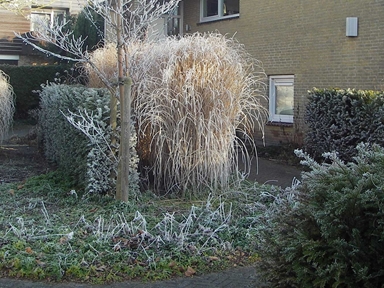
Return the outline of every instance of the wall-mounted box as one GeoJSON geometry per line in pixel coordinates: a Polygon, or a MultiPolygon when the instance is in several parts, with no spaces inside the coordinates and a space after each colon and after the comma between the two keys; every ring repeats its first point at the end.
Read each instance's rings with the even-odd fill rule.
{"type": "Polygon", "coordinates": [[[358,17],[347,17],[346,20],[346,36],[349,37],[357,37],[358,35],[358,17]]]}

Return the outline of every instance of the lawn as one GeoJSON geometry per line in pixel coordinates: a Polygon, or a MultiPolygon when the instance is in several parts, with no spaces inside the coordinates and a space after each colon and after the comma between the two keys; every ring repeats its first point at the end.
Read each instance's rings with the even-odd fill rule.
{"type": "Polygon", "coordinates": [[[262,205],[259,197],[277,189],[272,186],[263,186],[245,181],[234,184],[226,191],[217,192],[213,191],[207,192],[203,199],[192,199],[188,201],[170,197],[166,198],[159,197],[148,192],[126,203],[117,202],[112,197],[85,195],[71,187],[71,182],[60,170],[31,177],[24,182],[4,184],[0,185],[0,272],[6,276],[54,281],[69,280],[82,282],[101,283],[131,279],[158,280],[179,276],[191,276],[240,265],[249,265],[258,260],[257,247],[254,224],[258,216],[258,205],[262,205]]]}

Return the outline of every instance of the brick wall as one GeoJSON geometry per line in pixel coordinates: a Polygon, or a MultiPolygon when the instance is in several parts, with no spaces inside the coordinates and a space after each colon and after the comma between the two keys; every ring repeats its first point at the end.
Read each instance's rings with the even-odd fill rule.
{"type": "Polygon", "coordinates": [[[198,31],[204,32],[216,30],[223,34],[234,35],[254,57],[262,62],[267,75],[295,74],[295,114],[294,123],[291,127],[266,125],[265,143],[271,145],[281,142],[301,142],[305,128],[303,114],[308,90],[314,87],[323,88],[336,87],[340,88],[379,89],[384,86],[384,1],[366,0],[333,1],[299,0],[278,0],[272,1],[250,0],[240,0],[240,17],[236,19],[225,20],[208,23],[199,23],[199,9],[200,1],[192,0],[184,0],[184,23],[191,27],[190,33],[198,31]],[[359,31],[358,37],[345,37],[346,17],[359,17],[359,31]]]}

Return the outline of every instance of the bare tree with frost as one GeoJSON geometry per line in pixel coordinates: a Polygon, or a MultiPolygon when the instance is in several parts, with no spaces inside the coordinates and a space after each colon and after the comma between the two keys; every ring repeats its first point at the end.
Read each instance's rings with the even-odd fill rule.
{"type": "Polygon", "coordinates": [[[177,8],[180,0],[129,0],[125,1],[119,0],[110,0],[104,1],[90,0],[84,9],[89,20],[93,20],[92,11],[103,17],[105,24],[105,31],[99,31],[104,33],[107,42],[116,44],[117,55],[117,79],[113,80],[106,75],[92,62],[92,58],[87,49],[83,49],[85,38],[75,38],[73,32],[68,29],[70,20],[66,19],[48,26],[47,23],[39,23],[39,31],[24,35],[16,34],[26,43],[38,50],[49,55],[57,57],[61,59],[89,65],[93,69],[104,84],[116,97],[111,102],[111,123],[112,129],[116,129],[117,109],[117,103],[120,102],[121,124],[121,129],[119,155],[119,165],[116,195],[117,200],[128,201],[128,192],[129,150],[130,129],[131,83],[128,67],[130,60],[126,51],[130,46],[147,40],[148,33],[155,21],[177,8]],[[39,42],[49,43],[66,52],[66,56],[49,51],[37,44],[39,42]]]}

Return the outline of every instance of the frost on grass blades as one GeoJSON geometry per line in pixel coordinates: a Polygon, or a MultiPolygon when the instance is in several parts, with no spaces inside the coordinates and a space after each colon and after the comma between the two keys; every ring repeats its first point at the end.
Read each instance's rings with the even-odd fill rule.
{"type": "MultiPolygon", "coordinates": [[[[263,138],[263,125],[267,114],[260,102],[264,100],[265,90],[264,84],[265,75],[260,63],[251,58],[239,43],[220,34],[212,33],[203,35],[198,33],[181,38],[169,38],[156,42],[131,43],[123,48],[126,54],[128,74],[132,77],[132,89],[133,113],[136,118],[138,137],[138,153],[141,160],[142,174],[154,179],[154,189],[158,192],[181,192],[185,195],[186,191],[197,193],[207,188],[212,191],[219,187],[226,187],[230,178],[237,169],[238,147],[247,166],[251,161],[243,140],[236,137],[237,131],[252,143],[255,129],[259,128],[263,138]]],[[[107,45],[91,53],[90,58],[94,66],[86,65],[86,69],[90,87],[104,87],[97,76],[101,73],[110,82],[116,81],[117,77],[116,71],[117,61],[115,45],[107,45]]]]}
{"type": "Polygon", "coordinates": [[[105,88],[106,86],[102,80],[101,82],[99,74],[103,76],[107,81],[112,83],[117,81],[118,77],[117,64],[117,49],[115,44],[111,43],[107,43],[105,46],[94,51],[89,55],[91,64],[88,63],[84,66],[88,81],[87,84],[88,87],[97,88],[105,88]]]}
{"type": "Polygon", "coordinates": [[[8,130],[12,123],[13,115],[15,110],[13,97],[14,95],[12,86],[9,83],[9,78],[4,72],[0,70],[0,142],[4,140],[4,139],[7,134],[8,130]]]}
{"type": "Polygon", "coordinates": [[[132,54],[129,68],[133,83],[133,95],[134,110],[137,116],[140,157],[148,162],[153,174],[155,188],[167,191],[180,191],[184,193],[189,189],[195,193],[207,188],[213,191],[219,187],[227,187],[230,178],[237,169],[238,147],[249,162],[249,156],[241,140],[236,137],[236,133],[239,129],[252,140],[252,134],[258,127],[262,132],[266,114],[261,104],[265,91],[263,82],[265,75],[260,63],[250,58],[242,46],[234,40],[219,34],[200,34],[196,33],[179,39],[168,38],[158,43],[144,45],[132,54]]]}
{"type": "MultiPolygon", "coordinates": [[[[209,197],[206,202],[186,209],[181,213],[167,212],[154,218],[137,210],[132,212],[116,211],[112,213],[88,213],[87,208],[82,215],[79,208],[77,218],[62,219],[57,211],[53,210],[49,202],[41,201],[37,202],[30,199],[32,205],[28,205],[28,200],[23,201],[26,206],[18,208],[35,214],[33,218],[29,215],[8,217],[6,231],[0,232],[0,236],[7,244],[0,249],[0,258],[6,263],[12,263],[14,257],[19,257],[25,266],[24,259],[38,259],[38,263],[34,260],[33,265],[39,266],[42,262],[46,263],[42,269],[48,273],[56,268],[59,272],[58,278],[71,276],[70,271],[77,265],[81,266],[84,271],[91,271],[96,267],[105,267],[102,269],[113,269],[114,265],[122,265],[134,270],[136,266],[147,267],[142,269],[154,270],[163,261],[169,261],[185,255],[189,257],[198,256],[202,259],[206,255],[216,255],[232,251],[231,239],[227,237],[229,229],[233,228],[232,206],[219,198],[209,197]],[[7,250],[6,254],[2,253],[7,250]]],[[[133,205],[132,209],[139,208],[133,205]]],[[[20,267],[15,267],[16,272],[20,267]]],[[[29,270],[27,266],[24,271],[29,270]]]]}
{"type": "Polygon", "coordinates": [[[188,201],[178,198],[166,199],[149,192],[140,194],[139,201],[133,200],[123,204],[110,197],[102,197],[95,193],[83,197],[74,190],[72,184],[63,180],[66,175],[58,170],[47,174],[29,178],[23,185],[12,184],[0,185],[0,226],[5,228],[0,230],[0,270],[5,276],[56,281],[75,281],[99,283],[104,282],[113,282],[131,279],[158,280],[176,276],[182,276],[189,266],[195,269],[199,274],[225,268],[229,265],[245,265],[257,260],[257,216],[269,200],[263,201],[261,194],[276,195],[276,188],[244,181],[231,187],[219,196],[212,194],[210,196],[188,201]]]}

